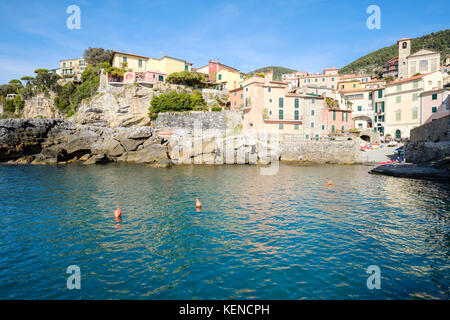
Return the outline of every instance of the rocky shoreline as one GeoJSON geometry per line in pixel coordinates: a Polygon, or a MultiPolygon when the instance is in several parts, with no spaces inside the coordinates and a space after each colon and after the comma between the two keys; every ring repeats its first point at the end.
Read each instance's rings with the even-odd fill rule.
{"type": "Polygon", "coordinates": [[[158,167],[166,167],[171,165],[168,156],[168,141],[157,136],[151,127],[123,128],[115,129],[76,124],[70,121],[47,119],[32,119],[28,120],[16,119],[0,120],[0,162],[5,162],[19,164],[65,164],[75,162],[87,164],[101,164],[111,162],[127,162],[146,163],[158,167]]]}

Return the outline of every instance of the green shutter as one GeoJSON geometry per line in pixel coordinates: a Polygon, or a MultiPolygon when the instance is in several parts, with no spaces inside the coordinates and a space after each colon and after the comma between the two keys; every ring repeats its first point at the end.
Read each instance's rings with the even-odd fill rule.
{"type": "Polygon", "coordinates": [[[283,111],[281,108],[279,111],[279,120],[283,120],[284,116],[283,111]]]}
{"type": "Polygon", "coordinates": [[[284,99],[283,98],[279,98],[279,107],[282,108],[283,108],[284,103],[284,99]]]}
{"type": "Polygon", "coordinates": [[[333,111],[333,120],[336,120],[336,111],[333,111]]]}

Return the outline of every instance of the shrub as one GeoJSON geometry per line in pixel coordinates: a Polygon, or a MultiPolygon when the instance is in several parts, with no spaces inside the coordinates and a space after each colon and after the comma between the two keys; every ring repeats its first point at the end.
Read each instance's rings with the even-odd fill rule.
{"type": "Polygon", "coordinates": [[[168,93],[153,97],[151,102],[150,113],[155,113],[171,111],[187,111],[192,110],[193,106],[190,94],[184,92],[178,93],[175,91],[171,91],[168,93]]]}
{"type": "Polygon", "coordinates": [[[200,91],[196,90],[192,93],[191,97],[191,101],[194,108],[201,108],[206,106],[206,102],[204,100],[202,95],[200,91]]]}
{"type": "Polygon", "coordinates": [[[13,113],[15,112],[15,107],[14,100],[12,99],[7,99],[9,100],[5,100],[4,109],[5,111],[13,113]]]}
{"type": "Polygon", "coordinates": [[[173,84],[185,85],[195,87],[204,87],[204,85],[205,79],[203,75],[199,73],[187,71],[183,71],[181,72],[177,72],[169,74],[166,79],[166,82],[173,84]]]}
{"type": "Polygon", "coordinates": [[[222,107],[214,107],[210,109],[215,112],[219,112],[222,111],[222,107]]]}

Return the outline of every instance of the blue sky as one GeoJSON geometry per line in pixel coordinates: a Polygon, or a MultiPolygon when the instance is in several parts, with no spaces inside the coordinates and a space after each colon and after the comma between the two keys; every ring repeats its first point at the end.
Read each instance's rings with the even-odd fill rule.
{"type": "Polygon", "coordinates": [[[0,83],[6,83],[11,79],[33,74],[33,70],[40,68],[57,68],[60,59],[80,57],[87,47],[101,47],[140,54],[157,58],[165,54],[190,61],[197,67],[205,66],[210,59],[218,60],[246,72],[268,65],[278,65],[308,72],[320,72],[323,68],[335,66],[339,68],[372,51],[395,43],[397,39],[404,37],[414,37],[449,28],[448,11],[443,0],[409,1],[286,0],[268,1],[261,0],[219,1],[139,0],[103,1],[97,0],[19,1],[0,1],[0,83]],[[366,10],[370,4],[377,4],[381,10],[381,30],[369,30],[366,26],[367,15],[366,10]],[[70,30],[66,28],[67,7],[74,4],[81,8],[81,30],[70,30]]]}

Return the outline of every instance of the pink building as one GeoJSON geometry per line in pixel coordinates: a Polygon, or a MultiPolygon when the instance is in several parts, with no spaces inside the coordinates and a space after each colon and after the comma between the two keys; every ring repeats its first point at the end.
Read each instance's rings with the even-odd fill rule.
{"type": "Polygon", "coordinates": [[[135,83],[133,82],[142,83],[150,83],[152,84],[161,83],[165,82],[166,74],[158,72],[152,71],[147,71],[145,72],[126,72],[124,75],[123,82],[126,83],[135,83]]]}
{"type": "Polygon", "coordinates": [[[324,135],[338,133],[343,131],[352,129],[354,127],[351,112],[351,110],[336,109],[330,108],[324,108],[322,111],[322,127],[324,135]]]}
{"type": "Polygon", "coordinates": [[[421,111],[421,124],[425,124],[437,119],[444,117],[450,114],[450,101],[449,94],[450,88],[444,88],[440,89],[426,91],[421,93],[422,106],[421,111]]]}

